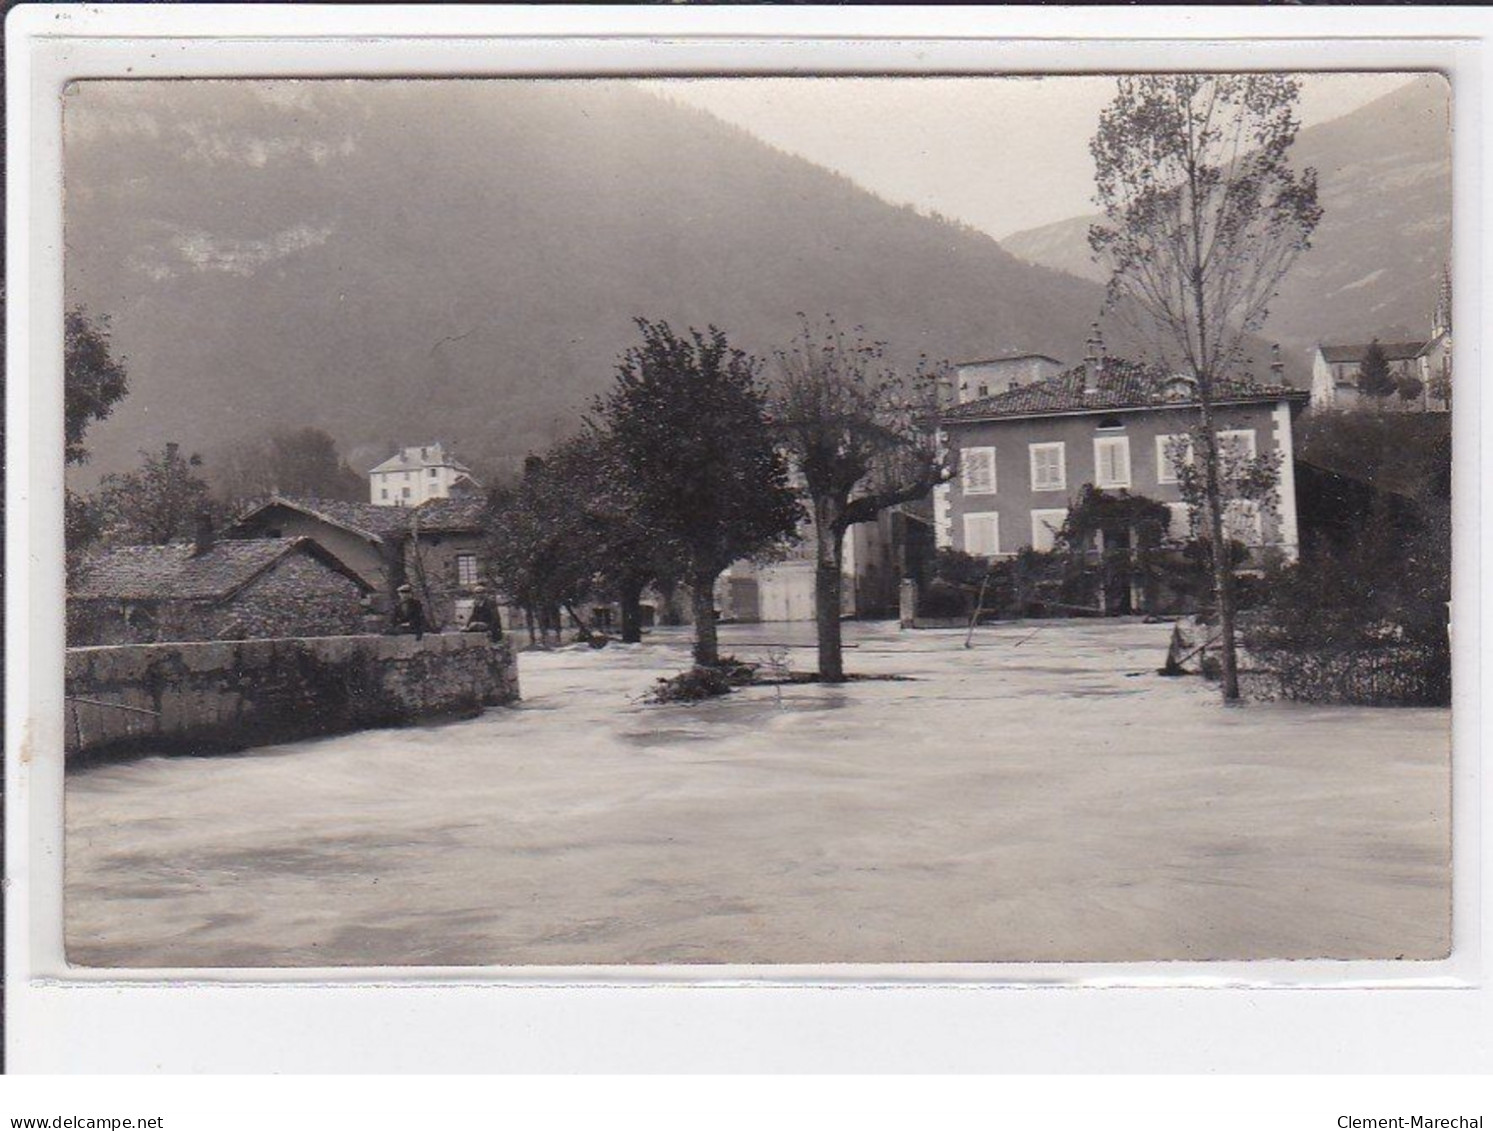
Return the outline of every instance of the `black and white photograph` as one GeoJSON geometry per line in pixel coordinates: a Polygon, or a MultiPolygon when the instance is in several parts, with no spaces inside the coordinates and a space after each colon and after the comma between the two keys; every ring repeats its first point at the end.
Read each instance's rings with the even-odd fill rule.
{"type": "Polygon", "coordinates": [[[66,962],[79,969],[621,967],[1447,959],[1452,943],[1452,82],[1433,71],[1209,71],[956,77],[80,79],[61,92],[65,302],[66,592],[64,923],[66,962]]]}

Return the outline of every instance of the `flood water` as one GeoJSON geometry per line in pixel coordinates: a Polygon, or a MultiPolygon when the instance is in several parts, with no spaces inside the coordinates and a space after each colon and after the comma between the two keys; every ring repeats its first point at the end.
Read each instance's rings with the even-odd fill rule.
{"type": "MultiPolygon", "coordinates": [[[[1449,913],[1449,712],[1261,704],[1225,709],[1211,684],[1157,677],[1170,626],[1103,621],[982,627],[968,649],[963,631],[900,632],[892,625],[848,625],[850,670],[911,676],[910,680],[752,688],[706,704],[655,706],[640,701],[655,679],[687,666],[687,637],[660,629],[644,645],[522,654],[523,705],[462,722],[347,735],[214,758],[153,758],[85,770],[68,776],[66,926],[70,961],[98,966],[266,966],[1102,960],[1304,957],[1435,957],[1447,949],[1449,913]]],[[[811,625],[727,626],[722,650],[753,661],[770,654],[812,670],[811,625]]]]}

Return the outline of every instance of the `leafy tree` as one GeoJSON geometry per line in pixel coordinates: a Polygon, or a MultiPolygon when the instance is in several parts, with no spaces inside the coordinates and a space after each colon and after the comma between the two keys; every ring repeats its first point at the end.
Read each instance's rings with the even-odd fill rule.
{"type": "Polygon", "coordinates": [[[1450,499],[1452,443],[1449,413],[1416,414],[1363,412],[1351,410],[1311,411],[1302,418],[1296,440],[1297,457],[1322,468],[1357,479],[1377,489],[1422,500],[1450,499]]]}
{"type": "Polygon", "coordinates": [[[127,370],[123,359],[115,359],[111,353],[109,320],[107,314],[91,318],[83,307],[74,307],[65,313],[65,459],[69,465],[83,464],[89,458],[83,443],[87,429],[92,423],[109,417],[116,403],[128,392],[127,370]]]}
{"type": "Polygon", "coordinates": [[[723,331],[715,327],[678,336],[664,321],[635,320],[644,340],[619,360],[614,388],[596,402],[596,425],[614,440],[618,470],[628,485],[635,519],[677,556],[678,573],[691,585],[695,620],[695,661],[704,666],[720,662],[713,589],[721,572],[734,561],[763,554],[794,534],[803,513],[789,482],[788,467],[767,414],[767,398],[756,359],[730,346],[723,331]]]}
{"type": "Polygon", "coordinates": [[[230,446],[216,462],[215,486],[226,499],[239,502],[275,493],[292,496],[361,501],[367,499],[367,481],[350,468],[338,452],[334,439],[321,428],[306,427],[298,429],[276,429],[230,446]]]}
{"type": "MultiPolygon", "coordinates": [[[[1134,318],[1165,364],[1195,379],[1199,404],[1199,453],[1211,546],[1224,546],[1219,454],[1215,426],[1215,382],[1229,377],[1242,362],[1246,336],[1262,326],[1279,282],[1309,242],[1321,215],[1314,170],[1295,173],[1286,160],[1300,125],[1295,115],[1300,83],[1279,74],[1217,75],[1177,74],[1120,77],[1115,100],[1103,112],[1090,148],[1096,164],[1096,200],[1105,218],[1089,230],[1090,247],[1110,270],[1109,297],[1115,308],[1134,318]]],[[[1215,553],[1213,567],[1222,643],[1222,693],[1226,700],[1238,699],[1234,575],[1225,553],[1215,553]]]]}
{"type": "Polygon", "coordinates": [[[1367,349],[1360,365],[1358,387],[1362,394],[1377,398],[1384,398],[1396,393],[1396,381],[1385,352],[1378,339],[1374,339],[1367,349]]]}
{"type": "Polygon", "coordinates": [[[104,476],[95,497],[97,522],[103,541],[118,544],[147,544],[162,545],[192,537],[199,516],[213,513],[208,485],[196,471],[203,464],[200,455],[183,456],[177,443],[171,442],[158,453],[141,452],[142,463],[138,471],[104,476]]]}
{"type": "Polygon", "coordinates": [[[515,487],[497,487],[489,495],[487,527],[489,531],[485,556],[497,585],[527,613],[532,641],[536,624],[541,637],[559,629],[559,610],[568,609],[575,621],[580,621],[575,607],[589,597],[594,587],[596,562],[592,546],[578,536],[574,515],[577,496],[565,473],[570,462],[562,455],[559,460],[532,456],[526,463],[524,475],[515,487]]]}
{"type": "MultiPolygon", "coordinates": [[[[678,557],[638,519],[636,501],[620,466],[615,445],[608,434],[593,428],[552,448],[544,457],[531,460],[524,479],[515,490],[494,492],[490,557],[497,582],[527,609],[540,614],[549,609],[574,608],[579,601],[593,596],[615,598],[620,606],[622,639],[627,643],[641,641],[641,596],[648,584],[670,584],[678,557]]],[[[540,615],[541,623],[554,618],[540,615]]]]}
{"type": "Polygon", "coordinates": [[[777,432],[810,502],[816,545],[815,599],[819,674],[825,682],[843,682],[845,676],[840,622],[844,536],[852,525],[875,520],[881,511],[925,497],[931,489],[949,478],[950,470],[937,445],[935,375],[925,371],[904,375],[883,363],[883,344],[865,340],[858,332],[848,336],[830,320],[822,330],[804,322],[796,342],[777,355],[778,383],[771,410],[777,432]]]}
{"type": "Polygon", "coordinates": [[[1421,379],[1413,374],[1406,372],[1396,377],[1395,385],[1401,399],[1407,402],[1414,402],[1420,399],[1425,391],[1426,385],[1421,379]]]}

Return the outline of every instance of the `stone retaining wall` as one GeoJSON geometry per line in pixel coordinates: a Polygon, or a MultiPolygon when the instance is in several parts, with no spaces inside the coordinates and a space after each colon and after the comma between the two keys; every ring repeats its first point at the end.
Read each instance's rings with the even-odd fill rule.
{"type": "Polygon", "coordinates": [[[371,635],[70,648],[66,664],[66,749],[69,762],[141,752],[210,753],[372,727],[401,725],[433,717],[475,715],[488,706],[512,703],[519,698],[516,662],[509,643],[491,644],[484,635],[449,633],[423,637],[371,635]]]}

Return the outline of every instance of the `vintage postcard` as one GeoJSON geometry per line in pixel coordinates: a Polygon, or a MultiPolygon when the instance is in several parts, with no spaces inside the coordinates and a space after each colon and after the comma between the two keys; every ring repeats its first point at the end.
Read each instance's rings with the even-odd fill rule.
{"type": "Polygon", "coordinates": [[[1173,72],[1005,77],[73,81],[63,93],[66,381],[65,947],[76,968],[535,967],[1445,959],[1451,949],[1451,431],[1454,397],[1451,81],[1430,72],[1173,72]]]}

